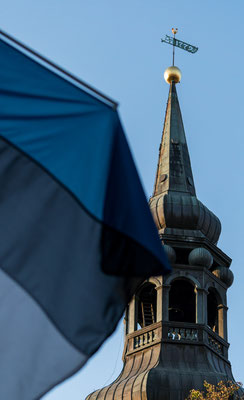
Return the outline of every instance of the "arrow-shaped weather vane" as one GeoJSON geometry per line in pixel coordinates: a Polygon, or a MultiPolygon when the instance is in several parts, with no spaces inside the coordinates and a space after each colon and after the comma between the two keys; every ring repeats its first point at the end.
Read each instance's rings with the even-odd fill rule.
{"type": "Polygon", "coordinates": [[[172,28],[173,37],[171,37],[167,35],[166,34],[165,39],[161,39],[161,42],[164,42],[169,44],[173,46],[173,67],[174,65],[175,51],[175,47],[178,47],[189,52],[194,54],[195,53],[198,51],[198,48],[194,46],[180,40],[176,39],[175,38],[176,33],[177,35],[178,29],[176,28],[172,28]]]}

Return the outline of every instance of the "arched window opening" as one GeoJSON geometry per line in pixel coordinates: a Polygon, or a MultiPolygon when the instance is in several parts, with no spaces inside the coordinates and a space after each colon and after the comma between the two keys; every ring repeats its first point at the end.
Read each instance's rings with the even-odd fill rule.
{"type": "Polygon", "coordinates": [[[213,289],[209,289],[209,292],[207,298],[207,303],[208,321],[208,325],[214,332],[218,333],[218,303],[216,295],[213,289]]]}
{"type": "Polygon", "coordinates": [[[171,284],[171,288],[169,294],[169,321],[196,323],[196,296],[194,290],[194,286],[186,280],[176,280],[171,284]]]}
{"type": "Polygon", "coordinates": [[[157,297],[157,292],[155,288],[155,285],[151,284],[146,284],[139,292],[137,296],[138,296],[137,305],[138,305],[137,310],[137,327],[139,324],[139,329],[143,328],[156,322],[156,315],[157,309],[156,311],[157,297]]]}

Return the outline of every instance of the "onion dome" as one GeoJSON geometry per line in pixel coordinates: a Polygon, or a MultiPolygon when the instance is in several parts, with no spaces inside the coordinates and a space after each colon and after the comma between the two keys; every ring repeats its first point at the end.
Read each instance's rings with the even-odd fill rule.
{"type": "Polygon", "coordinates": [[[157,227],[160,233],[188,237],[198,237],[207,238],[211,243],[216,244],[219,238],[221,230],[221,224],[218,218],[203,204],[197,199],[188,149],[176,88],[176,82],[172,72],[167,69],[167,78],[170,82],[170,87],[163,131],[162,139],[159,151],[159,156],[154,191],[153,195],[150,200],[150,207],[157,227]]]}
{"type": "Polygon", "coordinates": [[[217,266],[219,267],[215,267],[212,271],[213,274],[217,277],[223,282],[224,282],[227,287],[229,287],[232,285],[234,278],[234,276],[231,270],[228,268],[224,266],[217,266]]]}

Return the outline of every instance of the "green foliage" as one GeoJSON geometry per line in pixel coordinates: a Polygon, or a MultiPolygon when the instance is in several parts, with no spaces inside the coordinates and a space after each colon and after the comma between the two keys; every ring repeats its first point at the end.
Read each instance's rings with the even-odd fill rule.
{"type": "Polygon", "coordinates": [[[230,381],[227,382],[221,381],[216,385],[211,384],[205,381],[204,382],[204,386],[205,390],[203,391],[192,389],[187,399],[185,400],[221,400],[240,399],[244,400],[244,396],[240,397],[237,393],[237,392],[240,388],[242,385],[239,383],[234,383],[230,381]]]}

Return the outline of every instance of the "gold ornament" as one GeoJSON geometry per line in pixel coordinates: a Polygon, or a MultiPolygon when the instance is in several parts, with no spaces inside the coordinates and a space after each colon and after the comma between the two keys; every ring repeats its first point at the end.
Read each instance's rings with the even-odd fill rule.
{"type": "Polygon", "coordinates": [[[164,78],[166,82],[170,84],[173,80],[175,83],[179,83],[181,79],[182,74],[179,68],[175,66],[171,66],[167,68],[164,73],[164,78]]]}

